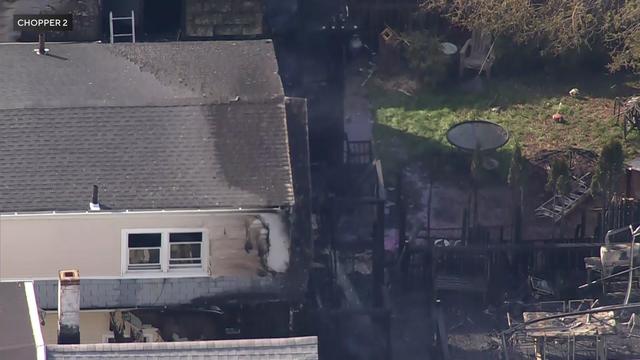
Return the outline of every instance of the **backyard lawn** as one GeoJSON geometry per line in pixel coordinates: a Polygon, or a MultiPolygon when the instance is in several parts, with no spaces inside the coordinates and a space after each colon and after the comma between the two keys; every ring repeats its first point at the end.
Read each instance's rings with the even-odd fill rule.
{"type": "MultiPolygon", "coordinates": [[[[422,160],[427,161],[435,153],[445,154],[453,159],[463,157],[447,142],[445,134],[453,124],[469,119],[484,119],[493,121],[505,127],[511,135],[511,141],[496,155],[499,160],[507,160],[515,140],[521,143],[525,156],[530,156],[543,149],[554,149],[572,146],[597,151],[609,139],[615,137],[622,138],[622,127],[616,124],[613,114],[614,98],[618,96],[640,95],[640,82],[635,78],[600,75],[577,81],[553,81],[542,79],[493,79],[485,84],[483,91],[471,93],[463,91],[460,86],[436,91],[418,91],[411,95],[388,86],[390,79],[372,78],[367,84],[370,99],[374,108],[377,121],[374,128],[375,145],[377,153],[387,167],[394,169],[405,163],[422,160]],[[559,109],[566,119],[565,123],[555,123],[551,116],[559,109]],[[568,91],[577,87],[580,91],[580,97],[571,97],[568,91]]],[[[640,134],[632,131],[624,144],[627,158],[636,157],[640,152],[640,134]]]]}

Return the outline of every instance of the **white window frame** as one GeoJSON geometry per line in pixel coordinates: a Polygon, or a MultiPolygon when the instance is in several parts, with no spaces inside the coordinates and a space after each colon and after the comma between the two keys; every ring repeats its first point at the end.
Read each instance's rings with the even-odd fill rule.
{"type": "MultiPolygon", "coordinates": [[[[132,249],[139,250],[144,250],[155,249],[158,247],[150,247],[128,248],[128,241],[129,235],[136,234],[136,232],[127,232],[127,243],[126,241],[127,248],[127,271],[138,272],[143,272],[147,271],[150,272],[154,272],[162,270],[162,256],[163,252],[162,245],[162,233],[155,232],[152,234],[159,234],[161,238],[160,239],[159,253],[158,258],[160,269],[144,269],[144,265],[142,269],[128,269],[132,266],[138,266],[142,264],[130,264],[129,261],[130,257],[130,253],[132,249]]],[[[154,265],[155,267],[155,262],[154,265]]]]}
{"type": "Polygon", "coordinates": [[[139,278],[143,277],[202,276],[208,275],[209,251],[209,241],[208,230],[204,228],[136,228],[134,229],[123,229],[121,233],[121,270],[122,276],[139,278]],[[129,258],[128,235],[141,233],[157,233],[161,234],[160,260],[160,270],[129,270],[129,258]],[[202,233],[201,254],[201,266],[197,268],[189,267],[182,268],[178,267],[170,268],[170,243],[169,238],[171,233],[191,233],[196,232],[202,233]]]}

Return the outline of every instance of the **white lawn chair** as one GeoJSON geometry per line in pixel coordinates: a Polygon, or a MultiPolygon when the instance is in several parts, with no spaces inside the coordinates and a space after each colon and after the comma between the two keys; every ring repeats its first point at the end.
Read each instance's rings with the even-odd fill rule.
{"type": "Polygon", "coordinates": [[[484,71],[489,79],[491,75],[491,68],[495,59],[493,48],[492,36],[488,33],[484,31],[474,30],[472,33],[472,37],[466,41],[460,51],[459,74],[461,78],[465,69],[473,69],[479,72],[484,71]]]}

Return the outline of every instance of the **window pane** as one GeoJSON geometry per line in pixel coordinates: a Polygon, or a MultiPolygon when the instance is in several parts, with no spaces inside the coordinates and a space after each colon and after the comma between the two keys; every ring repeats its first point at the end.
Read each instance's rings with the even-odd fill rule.
{"type": "Polygon", "coordinates": [[[170,248],[171,255],[171,259],[192,258],[201,258],[201,244],[172,244],[170,248]]]}
{"type": "Polygon", "coordinates": [[[128,248],[138,248],[142,247],[146,248],[153,247],[161,247],[161,233],[140,233],[138,234],[128,234],[128,248]]]}
{"type": "Polygon", "coordinates": [[[190,233],[171,233],[170,236],[170,242],[174,243],[175,242],[201,242],[202,240],[202,233],[200,232],[194,232],[190,233]]]}
{"type": "Polygon", "coordinates": [[[160,249],[155,248],[153,249],[129,249],[129,268],[134,269],[160,269],[160,249]]]}

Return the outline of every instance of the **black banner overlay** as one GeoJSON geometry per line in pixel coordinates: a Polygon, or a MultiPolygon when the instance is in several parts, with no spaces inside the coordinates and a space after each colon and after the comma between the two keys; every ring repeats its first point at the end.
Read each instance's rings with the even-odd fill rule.
{"type": "Polygon", "coordinates": [[[57,31],[73,31],[73,14],[65,14],[63,15],[14,15],[14,31],[52,32],[57,31]]]}

